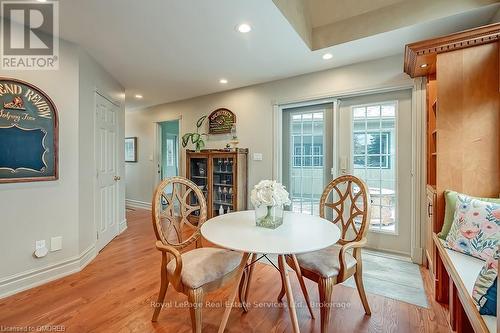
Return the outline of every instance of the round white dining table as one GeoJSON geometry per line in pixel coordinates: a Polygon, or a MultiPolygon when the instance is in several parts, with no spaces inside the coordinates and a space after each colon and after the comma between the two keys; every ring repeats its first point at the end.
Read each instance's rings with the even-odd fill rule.
{"type": "MultiPolygon", "coordinates": [[[[294,332],[299,332],[298,322],[286,262],[285,256],[290,255],[293,260],[295,271],[300,275],[300,270],[295,255],[320,250],[333,245],[340,239],[340,229],[333,223],[323,218],[302,213],[284,212],[283,224],[274,230],[255,226],[255,211],[239,211],[215,217],[205,222],[201,228],[202,236],[210,242],[221,247],[241,252],[243,256],[237,275],[238,283],[232,293],[219,328],[220,333],[224,331],[245,269],[248,265],[248,260],[252,254],[252,264],[257,254],[273,254],[278,255],[279,269],[288,301],[290,315],[294,332]]],[[[307,295],[307,289],[301,284],[302,291],[307,295]]],[[[251,279],[251,270],[246,279],[251,279]]]]}

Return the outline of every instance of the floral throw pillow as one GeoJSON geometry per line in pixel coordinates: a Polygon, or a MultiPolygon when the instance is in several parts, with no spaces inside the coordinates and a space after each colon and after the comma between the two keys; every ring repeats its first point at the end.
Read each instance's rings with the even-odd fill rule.
{"type": "Polygon", "coordinates": [[[486,261],[478,276],[473,289],[472,295],[473,299],[476,304],[481,315],[497,315],[497,286],[498,264],[498,256],[496,255],[486,261]]]}
{"type": "Polygon", "coordinates": [[[482,201],[460,194],[457,198],[456,208],[453,223],[446,239],[445,246],[452,250],[485,260],[492,258],[496,251],[498,242],[500,238],[500,204],[482,201]]]}

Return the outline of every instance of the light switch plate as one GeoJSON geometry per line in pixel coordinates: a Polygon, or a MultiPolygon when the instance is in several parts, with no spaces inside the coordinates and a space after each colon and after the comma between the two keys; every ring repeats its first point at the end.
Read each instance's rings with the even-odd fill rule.
{"type": "Polygon", "coordinates": [[[52,237],[51,240],[51,248],[50,250],[51,252],[61,250],[62,248],[62,236],[58,236],[56,237],[52,237]]]}
{"type": "Polygon", "coordinates": [[[256,161],[262,161],[263,159],[263,154],[261,153],[253,153],[253,160],[256,161]]]}

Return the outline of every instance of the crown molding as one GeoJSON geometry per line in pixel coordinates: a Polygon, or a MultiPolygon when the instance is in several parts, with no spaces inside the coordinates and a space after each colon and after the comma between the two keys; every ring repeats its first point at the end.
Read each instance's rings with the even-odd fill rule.
{"type": "Polygon", "coordinates": [[[500,39],[500,23],[498,23],[460,32],[446,36],[436,38],[422,41],[406,45],[405,49],[404,72],[413,77],[426,76],[435,73],[436,69],[436,62],[437,54],[453,51],[476,46],[496,42],[500,39]],[[427,67],[423,68],[420,66],[427,63],[427,67]]]}

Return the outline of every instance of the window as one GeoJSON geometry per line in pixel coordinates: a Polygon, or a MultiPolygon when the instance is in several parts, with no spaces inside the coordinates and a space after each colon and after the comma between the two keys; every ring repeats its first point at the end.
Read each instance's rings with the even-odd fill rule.
{"type": "Polygon", "coordinates": [[[390,169],[390,159],[387,153],[391,151],[391,131],[372,131],[366,132],[358,131],[354,131],[353,136],[353,140],[354,152],[353,156],[354,160],[354,168],[379,168],[390,169]]]}
{"type": "Polygon", "coordinates": [[[303,111],[291,111],[289,126],[290,131],[288,139],[290,143],[291,164],[289,162],[289,174],[290,179],[289,188],[290,198],[292,202],[291,211],[319,215],[319,201],[323,189],[324,181],[324,125],[324,111],[314,110],[305,110],[303,111]]]}
{"type": "Polygon", "coordinates": [[[352,107],[352,164],[354,175],[364,180],[368,185],[372,200],[372,211],[370,223],[370,230],[392,233],[396,232],[397,200],[396,173],[396,110],[397,104],[393,102],[352,107]]]}

